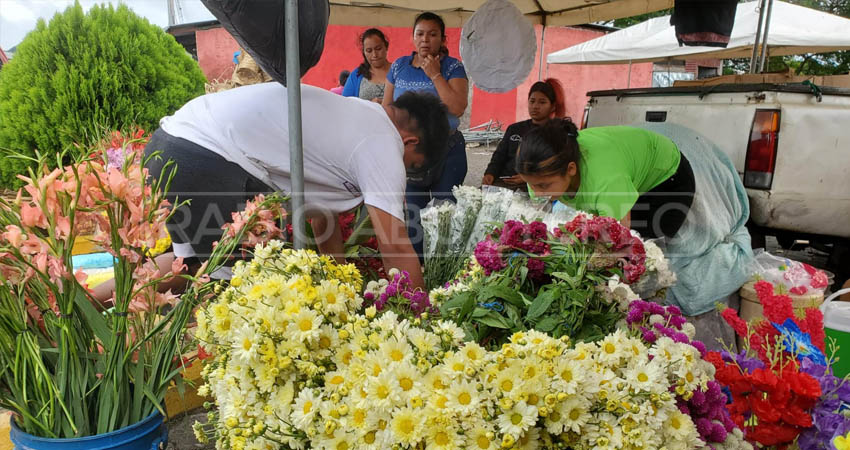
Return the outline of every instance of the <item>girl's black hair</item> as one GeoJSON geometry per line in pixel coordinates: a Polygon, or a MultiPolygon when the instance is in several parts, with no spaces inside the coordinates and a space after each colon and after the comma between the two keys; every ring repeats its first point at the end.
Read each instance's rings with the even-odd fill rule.
{"type": "Polygon", "coordinates": [[[558,118],[562,118],[565,116],[566,112],[563,88],[560,82],[557,79],[549,78],[543,81],[539,81],[533,84],[529,91],[528,97],[530,98],[534,92],[539,92],[548,98],[553,107],[553,117],[558,118]]]}
{"type": "Polygon", "coordinates": [[[523,138],[517,153],[516,164],[516,169],[519,174],[541,176],[556,174],[562,174],[566,172],[570,163],[578,163],[581,156],[577,139],[578,135],[578,130],[574,123],[568,118],[562,119],[554,118],[541,127],[536,128],[526,134],[523,138]]]}
{"type": "Polygon", "coordinates": [[[364,47],[365,39],[371,37],[377,37],[382,40],[387,50],[389,46],[389,42],[384,33],[380,30],[376,28],[370,28],[361,33],[360,40],[361,52],[364,60],[358,68],[358,73],[370,81],[372,76],[371,71],[371,66],[366,57],[364,47]]]}
{"type": "Polygon", "coordinates": [[[350,75],[350,71],[346,70],[344,70],[340,72],[339,79],[339,85],[343,87],[346,83],[350,75]]]}
{"type": "MultiPolygon", "coordinates": [[[[431,21],[437,23],[441,31],[441,38],[446,39],[446,27],[443,18],[439,15],[432,12],[423,12],[417,16],[414,22],[413,28],[415,28],[417,24],[423,21],[431,21]]],[[[447,46],[441,46],[439,53],[445,56],[449,56],[449,52],[447,46]]]]}

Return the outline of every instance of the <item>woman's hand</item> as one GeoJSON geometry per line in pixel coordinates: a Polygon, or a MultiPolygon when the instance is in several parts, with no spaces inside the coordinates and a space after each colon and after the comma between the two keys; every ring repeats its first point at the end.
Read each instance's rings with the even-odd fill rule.
{"type": "Polygon", "coordinates": [[[432,80],[441,74],[440,55],[436,56],[428,55],[421,61],[420,67],[431,80],[432,80]]]}
{"type": "Polygon", "coordinates": [[[510,186],[514,186],[517,187],[521,185],[525,184],[525,182],[519,174],[513,176],[505,178],[502,178],[502,181],[506,184],[510,186]]]}
{"type": "Polygon", "coordinates": [[[492,185],[495,180],[495,176],[492,174],[485,174],[483,178],[482,179],[482,185],[492,185]]]}

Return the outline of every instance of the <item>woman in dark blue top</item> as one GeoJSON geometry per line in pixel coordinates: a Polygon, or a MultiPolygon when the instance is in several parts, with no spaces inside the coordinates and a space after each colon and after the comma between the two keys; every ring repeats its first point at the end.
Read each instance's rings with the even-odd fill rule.
{"type": "Polygon", "coordinates": [[[419,15],[415,20],[413,41],[416,48],[414,52],[395,61],[388,72],[383,103],[388,105],[406,91],[425,91],[438,96],[448,109],[451,134],[446,155],[442,161],[437,161],[430,173],[409,176],[406,197],[409,214],[409,232],[415,248],[421,253],[423,235],[419,221],[419,210],[425,207],[432,198],[454,200],[452,188],[463,183],[467,170],[465,142],[461,133],[457,130],[459,119],[467,108],[468,100],[468,82],[464,67],[459,60],[448,55],[446,44],[445,24],[442,18],[434,13],[427,12],[419,15]]]}

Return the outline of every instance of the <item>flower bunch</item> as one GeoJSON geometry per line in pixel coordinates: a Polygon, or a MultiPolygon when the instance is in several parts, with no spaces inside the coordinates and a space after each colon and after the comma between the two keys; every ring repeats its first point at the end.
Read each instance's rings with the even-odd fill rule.
{"type": "Polygon", "coordinates": [[[833,376],[826,355],[822,313],[815,307],[796,312],[788,295],[776,295],[774,285],[765,281],[755,283],[755,289],[764,308],[764,318],[746,322],[730,309],[723,310],[722,316],[746,342],[745,350],[739,355],[710,353],[707,357],[717,368],[717,380],[729,390],[732,400],[727,407],[737,425],[744,429],[747,439],[765,445],[788,445],[796,440],[802,449],[815,449],[844,430],[840,423],[847,421],[840,411],[842,402],[850,398],[850,387],[833,376]]]}
{"type": "Polygon", "coordinates": [[[237,265],[232,285],[198,315],[198,337],[213,357],[203,371],[207,381],[200,393],[213,395],[220,411],[211,424],[197,425],[198,431],[213,431],[221,448],[305,448],[348,449],[418,448],[441,449],[465,448],[584,449],[647,448],[696,449],[705,446],[692,419],[680,410],[670,388],[683,378],[686,390],[695,391],[712,380],[713,367],[701,359],[693,347],[664,338],[651,346],[618,331],[597,343],[572,344],[568,338],[556,339],[536,331],[515,333],[498,351],[488,351],[474,343],[463,343],[465,332],[450,322],[407,320],[390,311],[378,316],[372,307],[361,316],[355,312],[361,301],[356,294],[359,280],[348,278],[332,262],[309,252],[288,251],[274,244],[259,249],[255,262],[237,265]]]}
{"type": "Polygon", "coordinates": [[[626,227],[622,225],[615,219],[609,217],[580,214],[575,218],[555,231],[555,237],[568,244],[576,241],[592,245],[591,268],[598,269],[621,268],[624,273],[624,280],[631,285],[639,280],[646,270],[646,254],[643,242],[626,227]]]}
{"type": "Polygon", "coordinates": [[[653,240],[646,240],[644,244],[646,255],[646,259],[645,263],[646,269],[645,273],[641,276],[638,282],[632,285],[633,290],[643,299],[648,300],[656,300],[663,301],[666,296],[667,289],[674,285],[677,280],[677,275],[669,268],[669,262],[665,256],[663,251],[653,240]]]}
{"type": "Polygon", "coordinates": [[[484,269],[487,275],[503,270],[509,266],[522,265],[526,268],[528,278],[534,281],[545,281],[546,277],[544,261],[536,257],[549,255],[551,246],[546,242],[549,237],[545,223],[535,222],[528,224],[508,219],[502,228],[498,228],[483,241],[479,242],[475,248],[474,255],[477,261],[484,269]],[[515,258],[519,262],[514,262],[515,258]]]}
{"type": "MultiPolygon", "coordinates": [[[[740,441],[743,433],[734,423],[725,407],[728,398],[717,381],[711,380],[704,387],[691,391],[684,389],[681,380],[675,391],[679,409],[693,419],[702,440],[711,445],[724,444],[728,447],[734,442],[740,441]]],[[[696,329],[682,314],[679,308],[673,305],[663,306],[655,303],[638,300],[632,303],[626,320],[633,331],[645,342],[652,344],[660,339],[669,339],[677,343],[690,345],[698,351],[702,358],[707,354],[705,345],[700,341],[694,339],[696,329]]],[[[689,375],[685,374],[685,382],[689,375]]]]}
{"type": "Polygon", "coordinates": [[[223,225],[224,235],[232,238],[243,232],[243,228],[250,223],[250,228],[245,229],[244,234],[245,238],[241,245],[247,249],[283,237],[283,222],[286,217],[286,212],[283,208],[274,209],[262,208],[261,206],[265,201],[265,197],[262,193],[253,200],[247,201],[244,210],[232,213],[232,222],[223,225]]]}
{"type": "Polygon", "coordinates": [[[384,279],[367,283],[366,290],[363,296],[367,303],[374,306],[378,312],[393,311],[403,317],[420,318],[424,313],[435,314],[439,313],[438,307],[432,305],[428,293],[420,289],[413,289],[408,272],[392,268],[389,272],[390,280],[384,279]]]}

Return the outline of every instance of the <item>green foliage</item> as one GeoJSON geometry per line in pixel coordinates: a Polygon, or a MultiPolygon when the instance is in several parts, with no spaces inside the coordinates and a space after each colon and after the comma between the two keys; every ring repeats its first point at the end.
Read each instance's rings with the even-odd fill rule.
{"type": "MultiPolygon", "coordinates": [[[[18,47],[15,57],[0,72],[0,149],[33,156],[36,149],[42,152],[58,152],[66,149],[87,148],[103,137],[106,130],[125,130],[137,125],[148,130],[155,128],[160,118],[172,113],[187,101],[203,93],[204,77],[197,64],[173,38],[124,6],[95,6],[86,14],[79,3],[56,15],[47,24],[42,19],[18,47]]],[[[21,184],[14,177],[33,165],[30,161],[5,157],[0,160],[0,187],[15,187],[21,184]]]]}

